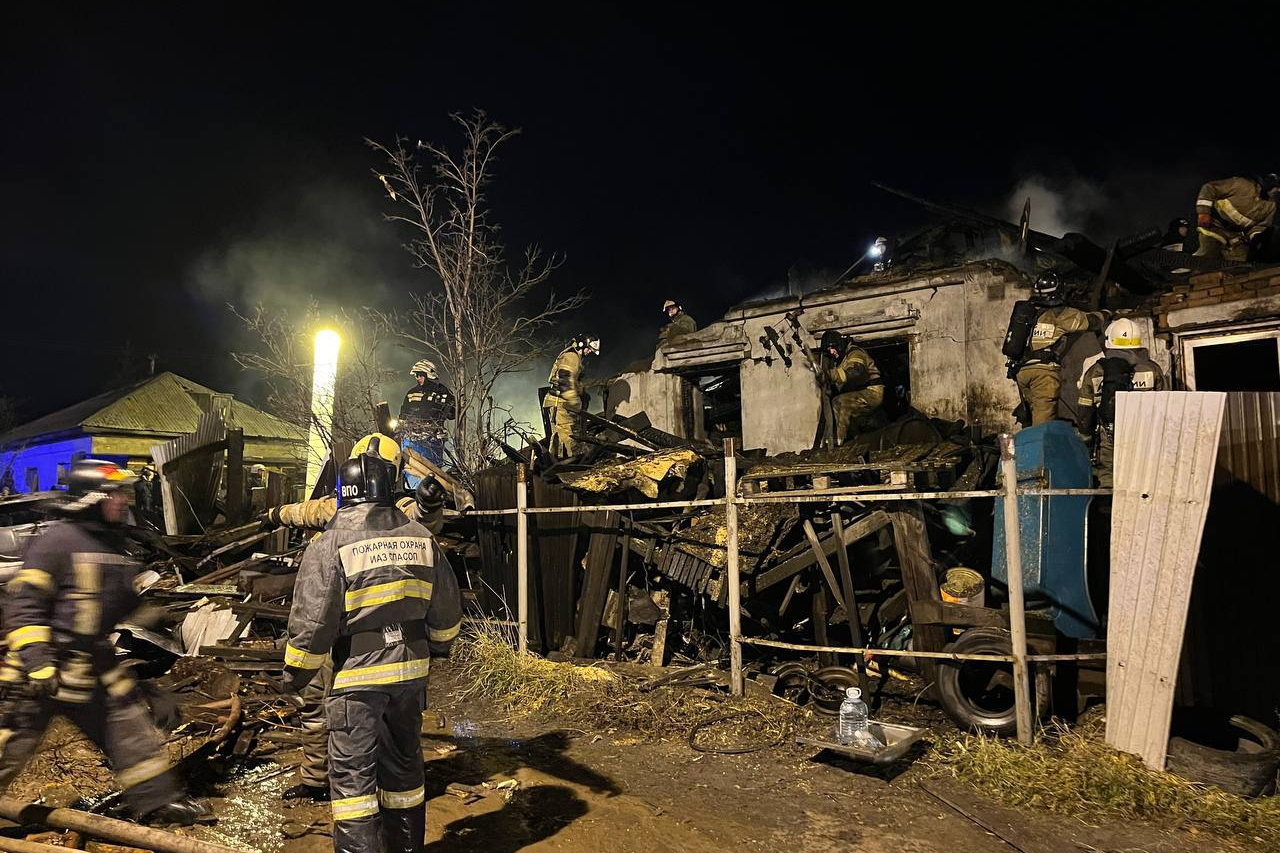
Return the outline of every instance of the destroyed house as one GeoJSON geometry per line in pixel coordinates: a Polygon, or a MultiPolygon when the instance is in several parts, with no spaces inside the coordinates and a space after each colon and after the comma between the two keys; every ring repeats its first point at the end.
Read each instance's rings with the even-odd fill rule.
{"type": "Polygon", "coordinates": [[[645,412],[656,428],[687,438],[740,437],[744,447],[765,449],[770,455],[811,449],[820,419],[818,385],[801,348],[815,349],[824,331],[835,330],[852,337],[877,361],[886,385],[886,407],[893,418],[912,407],[931,417],[975,425],[989,433],[1010,428],[1018,399],[1016,385],[1007,379],[1002,344],[1013,303],[1029,296],[1029,279],[1012,265],[998,260],[985,260],[913,272],[866,276],[841,286],[803,295],[742,304],[731,309],[722,320],[658,348],[650,371],[620,375],[609,388],[608,409],[621,416],[645,412]],[[787,318],[793,315],[802,329],[795,330],[787,318]]]}
{"type": "Polygon", "coordinates": [[[14,492],[33,492],[54,488],[66,466],[75,458],[88,457],[105,458],[138,470],[149,461],[154,446],[195,431],[203,413],[218,411],[229,426],[244,430],[244,461],[288,470],[305,468],[306,436],[302,431],[276,417],[169,371],[97,396],[29,422],[0,436],[0,469],[10,472],[14,492]]]}

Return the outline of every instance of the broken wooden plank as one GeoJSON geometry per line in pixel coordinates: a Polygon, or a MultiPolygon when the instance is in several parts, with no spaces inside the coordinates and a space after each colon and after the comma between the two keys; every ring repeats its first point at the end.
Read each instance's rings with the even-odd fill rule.
{"type": "Polygon", "coordinates": [[[238,525],[247,514],[248,497],[245,485],[244,450],[244,433],[242,428],[228,428],[227,434],[225,518],[228,525],[238,525]]]}
{"type": "Polygon", "coordinates": [[[618,536],[619,516],[613,510],[601,514],[597,512],[594,526],[598,528],[591,536],[586,557],[586,572],[579,603],[579,615],[575,651],[578,656],[594,657],[601,619],[612,573],[613,556],[618,536]]]}
{"type": "MultiPolygon", "coordinates": [[[[756,594],[799,573],[816,562],[813,549],[807,543],[803,543],[786,555],[781,562],[744,584],[744,595],[748,594],[746,587],[750,586],[750,594],[756,594]]],[[[844,543],[846,547],[872,534],[889,525],[891,520],[886,512],[878,510],[867,515],[845,528],[844,543]]],[[[823,539],[823,553],[834,553],[836,547],[834,534],[823,539]]]]}
{"type": "MultiPolygon", "coordinates": [[[[828,560],[825,550],[818,537],[811,521],[807,519],[803,523],[803,529],[818,564],[829,588],[838,606],[844,608],[845,604],[844,597],[839,583],[828,560]]],[[[832,542],[836,541],[834,535],[830,538],[832,542]]]]}
{"type": "MultiPolygon", "coordinates": [[[[918,603],[924,601],[941,601],[926,527],[919,502],[905,502],[890,512],[896,548],[904,585],[908,594],[908,607],[913,619],[913,649],[932,652],[942,651],[947,641],[946,629],[939,625],[914,622],[918,603]]],[[[930,659],[922,659],[920,665],[922,674],[931,687],[936,681],[937,664],[930,659]]]]}
{"type": "MultiPolygon", "coordinates": [[[[855,646],[862,646],[864,633],[851,571],[847,545],[835,547],[840,574],[840,578],[843,589],[847,622],[855,646]]],[[[832,512],[830,518],[835,541],[839,543],[844,543],[843,519],[838,509],[832,512]]],[[[859,655],[855,658],[861,684],[867,685],[865,656],[859,655]]]]}

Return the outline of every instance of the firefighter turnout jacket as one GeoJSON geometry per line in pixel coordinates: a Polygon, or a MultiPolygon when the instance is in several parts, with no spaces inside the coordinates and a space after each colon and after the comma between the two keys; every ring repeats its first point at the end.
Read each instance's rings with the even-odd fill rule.
{"type": "Polygon", "coordinates": [[[1197,228],[1203,238],[1229,245],[1242,241],[1247,242],[1273,223],[1276,211],[1276,203],[1260,195],[1258,183],[1246,177],[1231,177],[1204,184],[1199,191],[1196,204],[1198,214],[1210,213],[1212,226],[1197,228]]]}
{"type": "Polygon", "coordinates": [[[560,353],[554,362],[548,378],[551,389],[544,402],[544,406],[567,405],[573,408],[581,408],[580,382],[583,364],[581,355],[574,348],[568,348],[560,353]]]}
{"type": "Polygon", "coordinates": [[[403,684],[426,684],[432,654],[446,655],[460,628],[461,604],[456,575],[429,530],[392,506],[363,504],[339,510],[325,532],[308,546],[301,564],[290,615],[285,664],[295,683],[306,683],[329,654],[334,659],[334,693],[403,684]]]}
{"type": "Polygon", "coordinates": [[[442,426],[445,421],[456,419],[456,400],[452,392],[442,383],[437,380],[427,379],[420,387],[416,385],[407,392],[400,408],[399,421],[408,427],[419,425],[442,426]]]}
{"type": "Polygon", "coordinates": [[[1114,394],[1118,391],[1156,391],[1165,390],[1165,380],[1161,368],[1148,357],[1146,350],[1117,349],[1107,348],[1104,353],[1104,357],[1093,362],[1081,378],[1077,403],[1082,409],[1089,408],[1098,426],[1109,427],[1114,426],[1114,394]]]}
{"type": "Polygon", "coordinates": [[[876,364],[866,351],[856,345],[848,344],[848,348],[840,362],[828,370],[828,376],[836,395],[860,390],[873,386],[883,385],[880,372],[876,364]]]}
{"type": "MultiPolygon", "coordinates": [[[[337,512],[337,496],[330,496],[274,507],[265,513],[269,521],[277,525],[316,531],[325,530],[337,512]]],[[[443,526],[443,514],[440,508],[424,513],[413,496],[399,498],[394,505],[409,519],[422,524],[433,534],[438,534],[443,526]]]]}
{"type": "Polygon", "coordinates": [[[1105,321],[1104,315],[1097,312],[1085,312],[1071,306],[1060,305],[1046,307],[1039,315],[1031,332],[1029,342],[1020,362],[1024,366],[1030,364],[1057,364],[1060,357],[1058,345],[1066,335],[1091,330],[1099,331],[1105,321]]]}
{"type": "Polygon", "coordinates": [[[693,332],[697,331],[696,320],[682,310],[659,330],[659,346],[664,346],[676,338],[693,332]]]}

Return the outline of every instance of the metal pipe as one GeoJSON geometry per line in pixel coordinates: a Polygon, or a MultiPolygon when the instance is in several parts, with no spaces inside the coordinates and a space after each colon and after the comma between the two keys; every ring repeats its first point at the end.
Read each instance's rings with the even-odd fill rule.
{"type": "Polygon", "coordinates": [[[1017,738],[1022,745],[1031,745],[1033,733],[1030,700],[1031,695],[1026,656],[1027,652],[1024,593],[1023,584],[1015,445],[1013,436],[1004,432],[999,437],[1004,498],[1004,523],[1009,610],[1012,650],[1017,738]]]}
{"type": "Polygon", "coordinates": [[[731,438],[724,441],[725,463],[725,484],[726,538],[728,581],[728,601],[730,640],[730,686],[734,696],[743,696],[745,689],[742,664],[741,591],[739,556],[737,502],[735,498],[737,482],[735,440],[731,438]]]}
{"type": "MultiPolygon", "coordinates": [[[[740,643],[758,646],[799,651],[826,652],[845,654],[866,654],[875,657],[895,657],[939,659],[961,661],[1013,662],[1013,655],[957,653],[886,649],[871,647],[853,647],[790,643],[764,639],[743,637],[740,643]]],[[[1026,656],[1027,661],[1042,662],[1073,662],[1106,660],[1106,652],[1092,653],[1031,655],[1026,656]]]]}
{"type": "Polygon", "coordinates": [[[25,825],[37,824],[59,829],[71,830],[88,836],[161,853],[241,853],[232,848],[128,822],[68,808],[53,808],[0,797],[0,817],[25,825]]]}
{"type": "Polygon", "coordinates": [[[528,651],[528,607],[529,603],[528,552],[527,481],[527,467],[520,464],[517,468],[516,499],[516,510],[518,593],[518,651],[523,655],[528,651]]]}

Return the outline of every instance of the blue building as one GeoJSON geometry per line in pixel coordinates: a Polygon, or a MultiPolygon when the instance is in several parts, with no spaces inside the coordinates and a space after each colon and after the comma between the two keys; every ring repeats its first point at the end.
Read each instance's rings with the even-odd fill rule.
{"type": "Polygon", "coordinates": [[[305,472],[306,432],[267,413],[168,371],[125,387],[116,389],[27,423],[0,436],[0,484],[9,485],[12,492],[32,492],[53,489],[71,459],[86,456],[111,460],[137,470],[149,462],[153,446],[195,431],[200,415],[217,409],[229,427],[243,428],[245,440],[244,459],[247,464],[261,464],[291,472],[305,472]]]}

